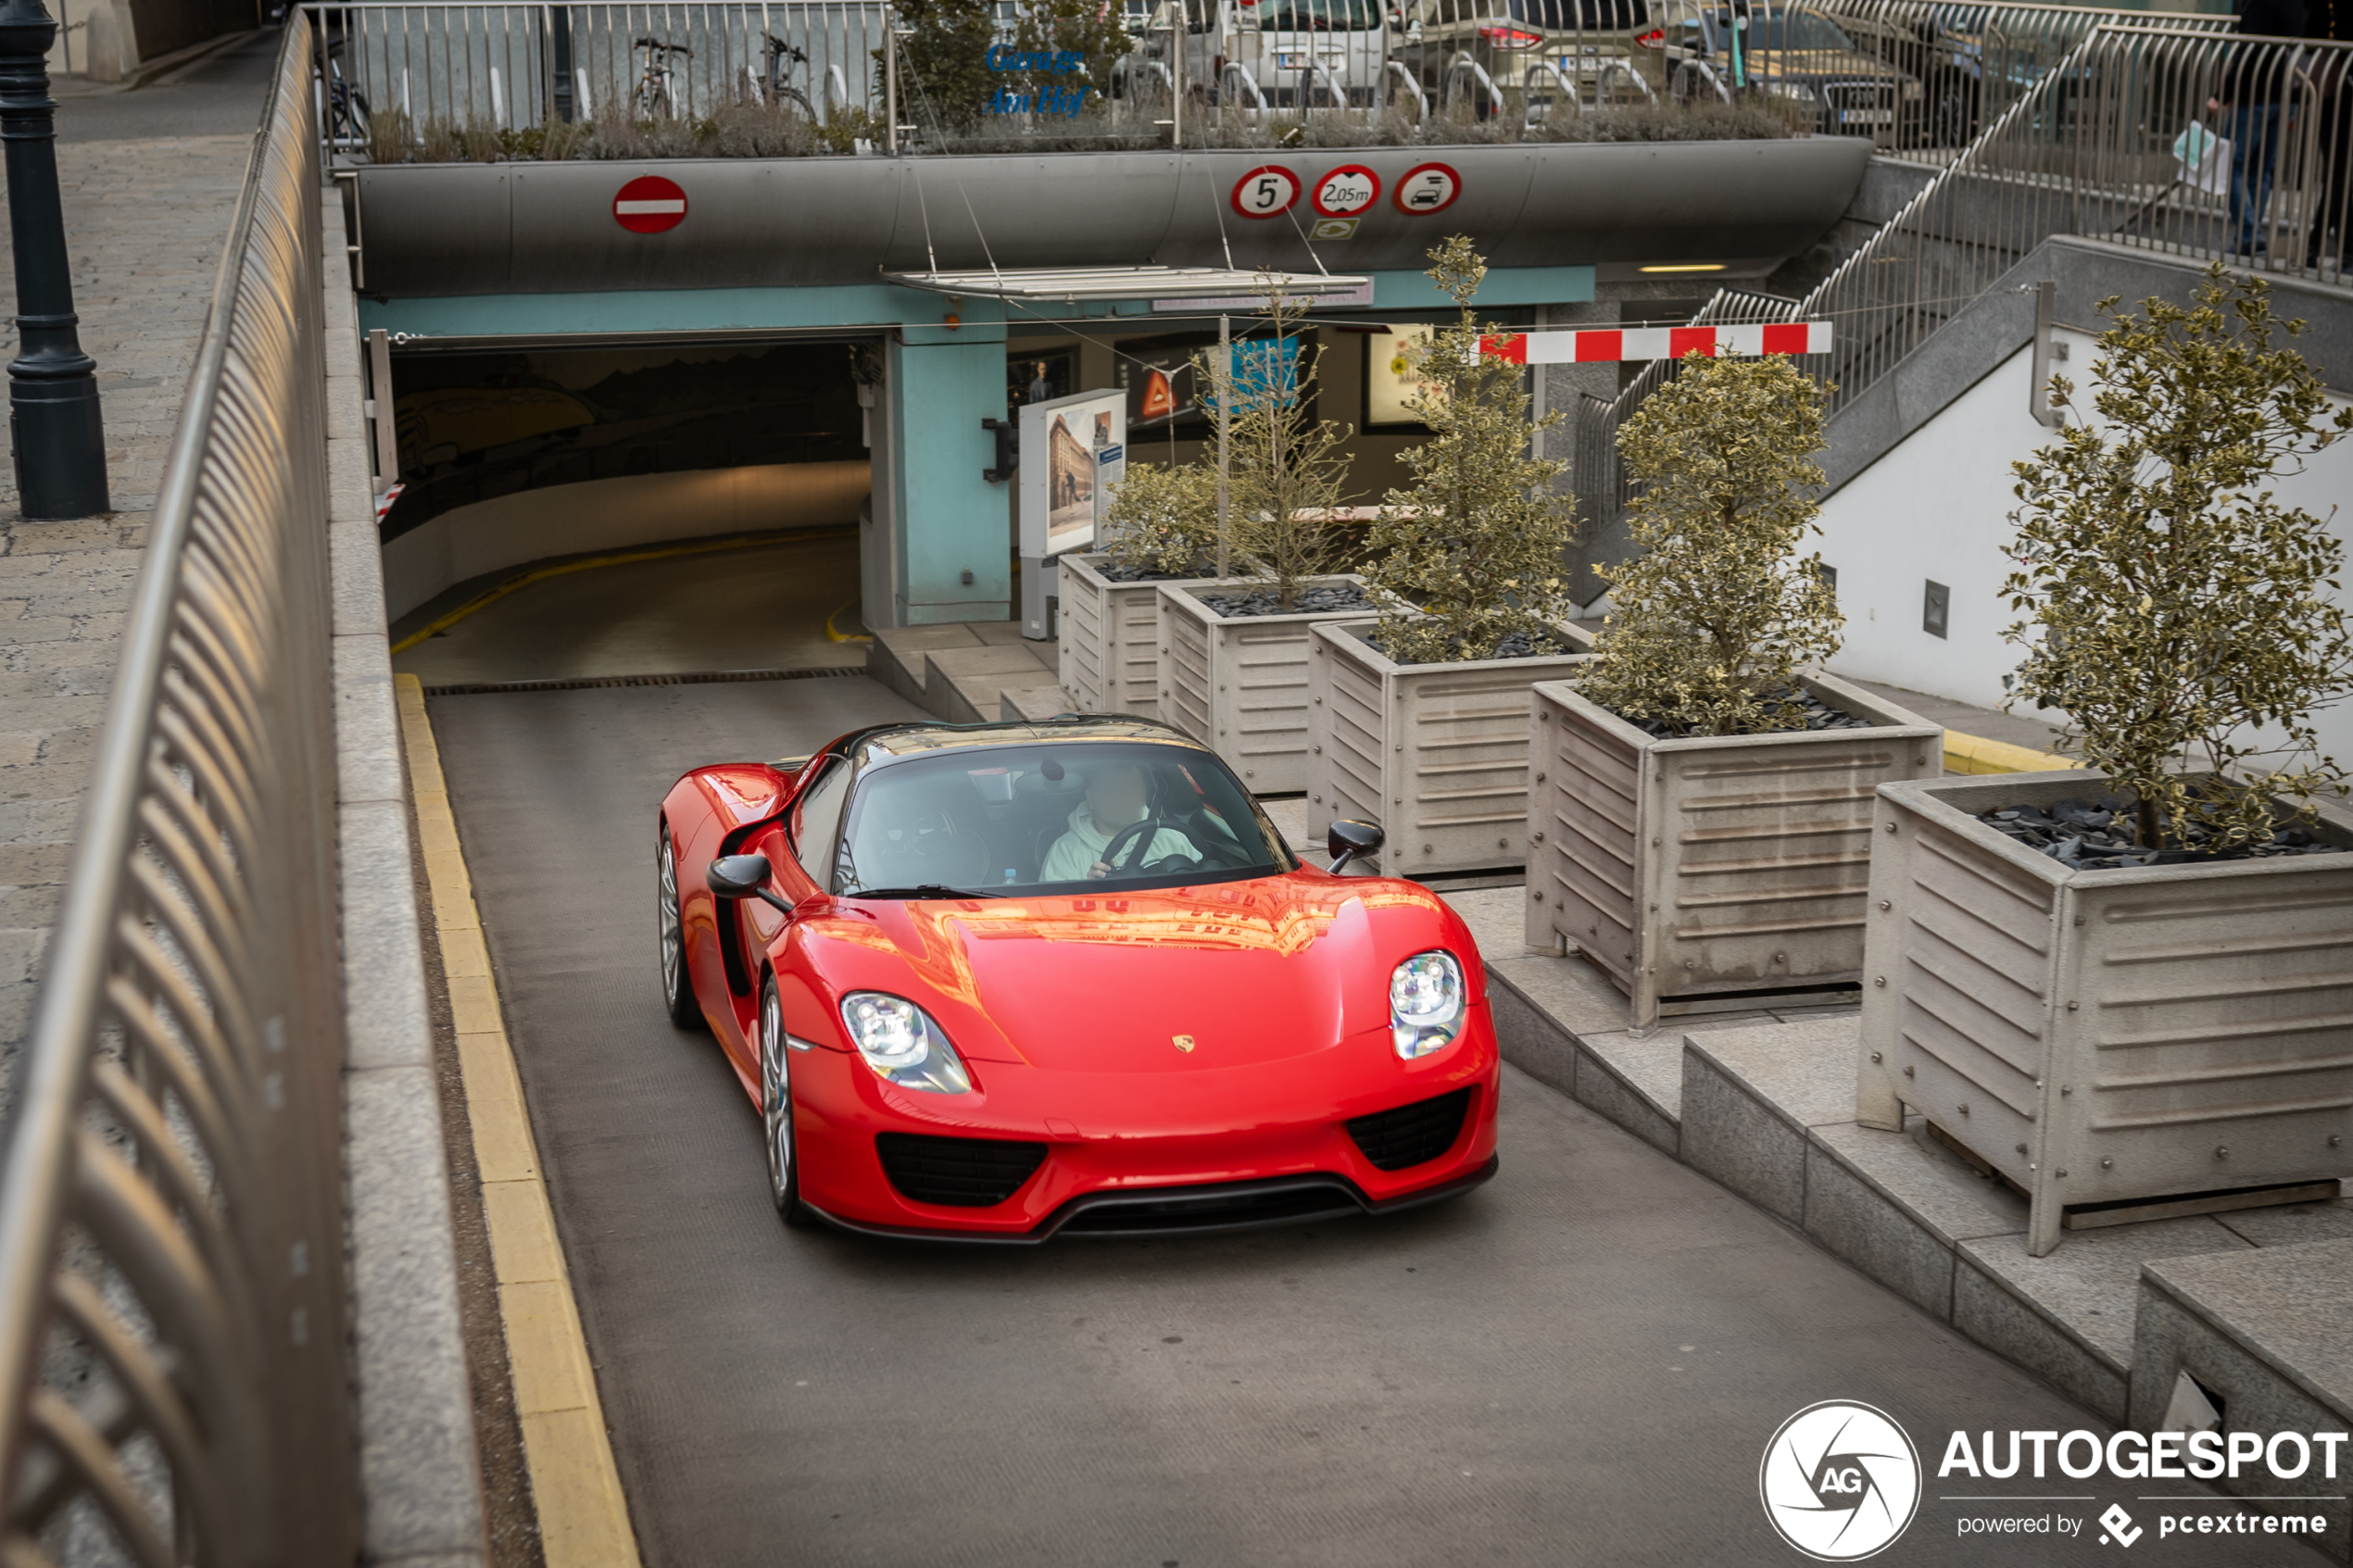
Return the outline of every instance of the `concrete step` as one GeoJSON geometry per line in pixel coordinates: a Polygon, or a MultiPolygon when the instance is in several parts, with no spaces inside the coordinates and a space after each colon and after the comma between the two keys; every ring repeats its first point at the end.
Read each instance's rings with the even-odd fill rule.
{"type": "Polygon", "coordinates": [[[935,648],[925,653],[925,707],[938,716],[958,722],[994,721],[1001,713],[1001,694],[1007,686],[1035,686],[1057,680],[1054,671],[1044,665],[1026,645],[1017,644],[935,648]]]}
{"type": "Polygon", "coordinates": [[[1076,711],[1076,704],[1060,684],[1041,683],[1032,684],[1007,684],[1000,689],[1000,717],[1010,721],[1041,721],[1064,713],[1076,711]]]}

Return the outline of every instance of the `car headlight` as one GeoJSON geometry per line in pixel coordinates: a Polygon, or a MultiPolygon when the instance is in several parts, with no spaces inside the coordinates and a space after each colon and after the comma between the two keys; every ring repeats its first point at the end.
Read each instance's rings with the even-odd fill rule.
{"type": "Polygon", "coordinates": [[[1394,968],[1390,984],[1392,1041],[1400,1058],[1410,1060],[1430,1054],[1449,1044],[1459,1034],[1466,1009],[1466,988],[1461,966],[1450,953],[1435,949],[1411,957],[1394,968]]]}
{"type": "Polygon", "coordinates": [[[840,1009],[846,1030],[864,1060],[878,1075],[900,1087],[949,1094],[968,1092],[970,1077],[941,1027],[923,1009],[903,998],[884,993],[860,992],[844,997],[840,1009]]]}

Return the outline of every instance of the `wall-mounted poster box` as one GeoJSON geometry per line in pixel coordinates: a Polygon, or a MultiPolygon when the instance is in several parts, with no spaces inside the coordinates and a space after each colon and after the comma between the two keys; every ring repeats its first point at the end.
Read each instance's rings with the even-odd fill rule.
{"type": "Polygon", "coordinates": [[[1024,406],[1018,410],[1020,441],[1019,491],[1021,554],[1025,558],[1040,560],[1094,546],[1099,520],[1110,498],[1098,491],[1114,481],[1119,469],[1115,459],[1098,476],[1098,453],[1125,448],[1126,395],[1114,390],[1080,394],[1024,406]]]}

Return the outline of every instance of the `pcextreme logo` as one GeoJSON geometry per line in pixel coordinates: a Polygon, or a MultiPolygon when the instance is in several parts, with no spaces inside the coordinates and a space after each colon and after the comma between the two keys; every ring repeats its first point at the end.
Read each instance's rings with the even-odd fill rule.
{"type": "Polygon", "coordinates": [[[1896,1540],[1911,1523],[1921,1497],[1921,1461],[1908,1436],[1894,1419],[1872,1406],[1830,1399],[1806,1408],[1782,1424],[1767,1446],[1759,1472],[1760,1497],[1768,1520],[1789,1546],[1818,1562],[1846,1562],[1871,1557],[1896,1540]]]}

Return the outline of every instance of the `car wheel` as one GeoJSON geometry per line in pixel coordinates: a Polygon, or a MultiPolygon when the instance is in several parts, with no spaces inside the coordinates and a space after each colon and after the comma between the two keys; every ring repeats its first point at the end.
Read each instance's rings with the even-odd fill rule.
{"type": "Polygon", "coordinates": [[[701,1028],[707,1026],[688,974],[685,953],[675,856],[671,835],[665,823],[660,827],[657,855],[658,877],[658,936],[664,1006],[672,1023],[681,1028],[701,1028]]]}
{"type": "Polygon", "coordinates": [[[763,981],[759,1024],[764,1146],[772,1199],[779,1214],[790,1226],[816,1223],[816,1215],[799,1198],[799,1172],[785,1035],[776,988],[773,976],[763,981]]]}

